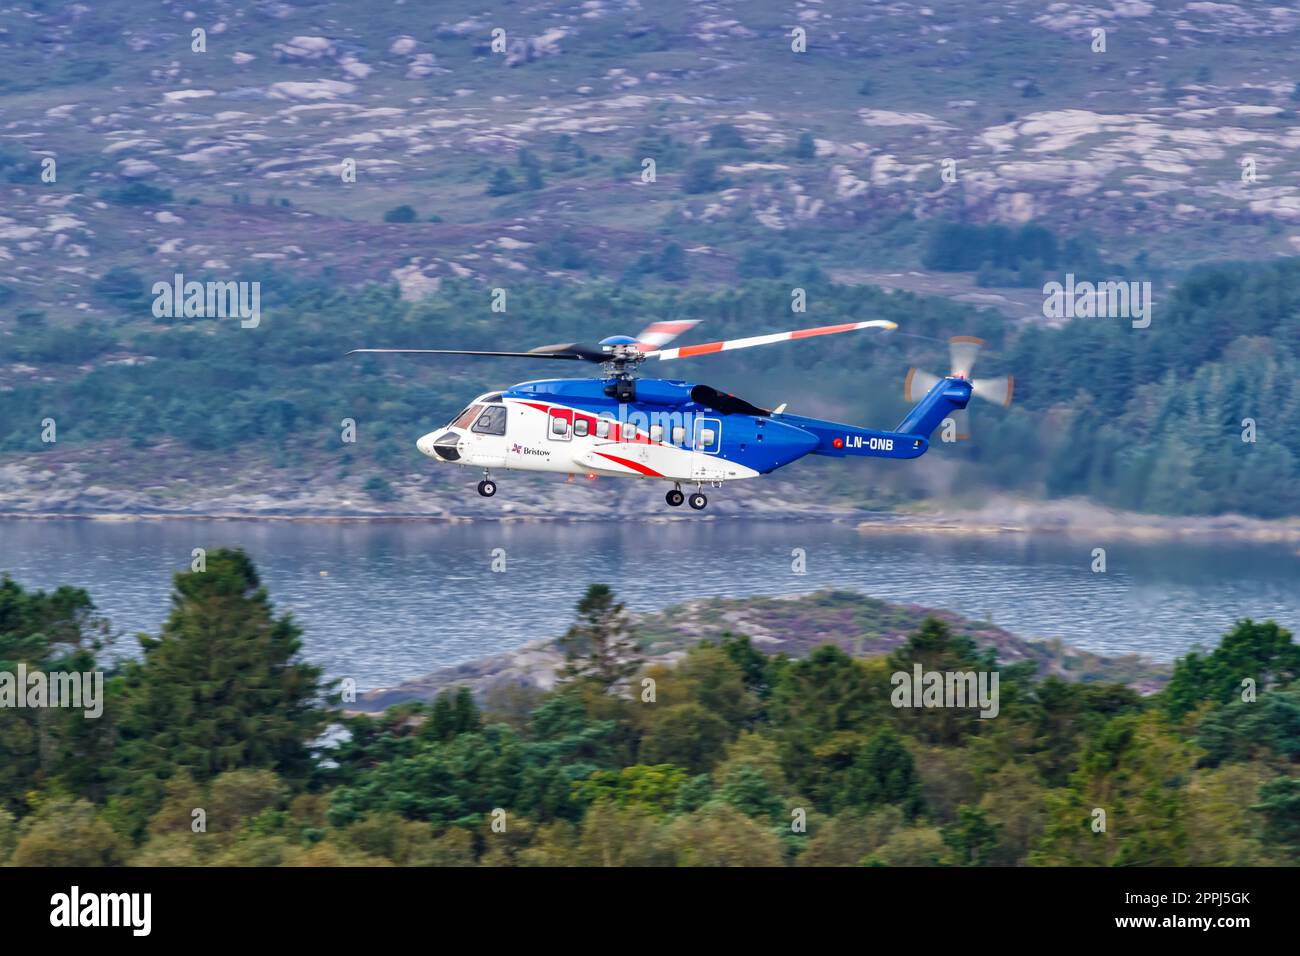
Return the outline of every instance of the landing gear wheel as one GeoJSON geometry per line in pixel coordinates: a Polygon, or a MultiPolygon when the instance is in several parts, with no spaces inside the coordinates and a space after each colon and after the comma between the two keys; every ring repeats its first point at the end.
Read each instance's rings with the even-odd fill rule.
{"type": "Polygon", "coordinates": [[[688,499],[690,507],[696,510],[703,510],[707,505],[708,498],[702,493],[697,492],[691,494],[688,499]]]}
{"type": "Polygon", "coordinates": [[[478,483],[477,488],[479,494],[484,497],[491,497],[496,494],[497,488],[496,483],[489,479],[484,479],[478,483]]]}
{"type": "Polygon", "coordinates": [[[682,505],[685,499],[683,492],[679,489],[675,489],[668,491],[665,497],[668,505],[675,507],[682,505]]]}

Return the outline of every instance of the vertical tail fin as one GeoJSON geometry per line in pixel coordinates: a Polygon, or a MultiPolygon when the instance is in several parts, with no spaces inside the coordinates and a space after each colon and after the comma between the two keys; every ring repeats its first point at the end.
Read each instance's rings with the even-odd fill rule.
{"type": "MultiPolygon", "coordinates": [[[[938,425],[957,411],[967,407],[973,392],[972,386],[968,381],[958,378],[937,379],[894,431],[927,439],[938,425]]],[[[910,402],[913,388],[926,373],[919,373],[914,369],[909,372],[905,394],[910,402]]]]}

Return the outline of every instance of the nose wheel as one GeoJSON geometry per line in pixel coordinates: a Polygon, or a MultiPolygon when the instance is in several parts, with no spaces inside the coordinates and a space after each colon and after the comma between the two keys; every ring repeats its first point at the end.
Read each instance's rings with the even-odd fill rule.
{"type": "Polygon", "coordinates": [[[497,492],[497,485],[492,479],[484,479],[478,483],[477,488],[479,494],[484,497],[492,497],[497,492]]]}
{"type": "Polygon", "coordinates": [[[703,510],[707,505],[708,499],[703,493],[697,492],[691,494],[688,499],[690,507],[695,510],[703,510]]]}
{"type": "Polygon", "coordinates": [[[679,488],[676,488],[667,492],[665,497],[667,504],[673,507],[679,507],[685,502],[685,496],[679,488]]]}

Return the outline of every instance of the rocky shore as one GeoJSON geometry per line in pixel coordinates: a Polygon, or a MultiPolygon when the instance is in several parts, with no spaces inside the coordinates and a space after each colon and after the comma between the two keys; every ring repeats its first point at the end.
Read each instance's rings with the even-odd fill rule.
{"type": "MultiPolygon", "coordinates": [[[[713,598],[695,600],[654,613],[632,616],[645,661],[671,667],[683,658],[691,646],[705,640],[719,640],[727,635],[746,635],[761,652],[801,657],[828,642],[857,657],[885,655],[902,644],[927,616],[939,617],[959,633],[967,634],[982,648],[993,647],[1001,665],[1032,661],[1040,675],[1053,674],[1070,681],[1108,680],[1124,683],[1147,695],[1159,689],[1167,678],[1170,667],[1133,654],[1106,658],[1059,642],[1026,640],[990,623],[972,620],[950,612],[909,604],[896,604],[845,591],[823,591],[808,595],[735,599],[713,598]]],[[[406,701],[429,701],[446,688],[466,686],[482,699],[498,694],[545,691],[553,688],[564,658],[553,637],[532,642],[514,651],[487,656],[363,694],[351,710],[372,713],[406,701]]]]}

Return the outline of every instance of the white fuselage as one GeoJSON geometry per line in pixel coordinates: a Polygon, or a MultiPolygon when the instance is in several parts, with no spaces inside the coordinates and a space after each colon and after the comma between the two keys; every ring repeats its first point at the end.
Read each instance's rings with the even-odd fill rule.
{"type": "Polygon", "coordinates": [[[757,476],[757,471],[721,457],[723,420],[719,417],[693,417],[680,424],[651,425],[647,428],[608,416],[544,400],[510,398],[491,393],[478,398],[449,425],[430,432],[416,442],[420,451],[434,460],[485,469],[501,469],[659,479],[681,482],[713,483],[757,476]]]}

